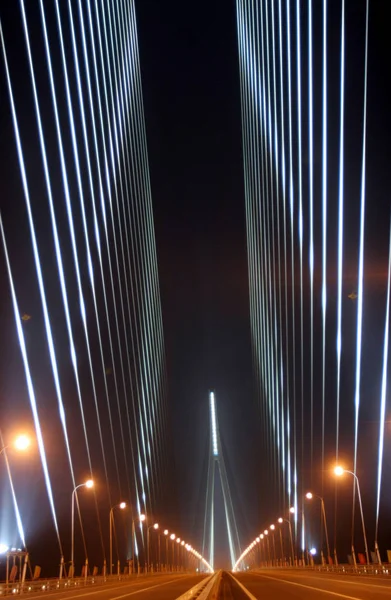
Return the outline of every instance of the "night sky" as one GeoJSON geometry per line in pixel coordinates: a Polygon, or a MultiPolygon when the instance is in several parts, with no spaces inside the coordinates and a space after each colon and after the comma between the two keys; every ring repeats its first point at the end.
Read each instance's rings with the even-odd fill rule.
{"type": "Polygon", "coordinates": [[[208,450],[208,389],[215,389],[222,438],[225,442],[238,514],[244,537],[250,535],[259,511],[257,417],[252,372],[245,225],[245,214],[241,141],[240,91],[236,39],[235,2],[196,3],[192,5],[175,2],[146,1],[137,4],[140,52],[149,147],[149,154],[168,366],[179,500],[185,526],[193,525],[195,535],[199,535],[204,496],[197,492],[205,484],[206,472],[205,463],[208,450]]]}
{"type": "MultiPolygon", "coordinates": [[[[215,390],[221,436],[240,537],[243,547],[275,516],[276,496],[265,492],[263,472],[271,468],[269,458],[262,450],[265,425],[261,423],[258,392],[253,374],[251,340],[239,73],[236,22],[236,3],[232,0],[194,2],[141,0],[135,2],[163,320],[168,379],[169,469],[163,518],[200,548],[202,541],[207,463],[209,450],[208,391],[215,390]]],[[[388,106],[387,81],[389,46],[386,15],[387,0],[371,1],[368,97],[368,159],[366,233],[366,279],[362,426],[362,469],[368,468],[377,449],[377,434],[370,427],[377,427],[382,353],[389,226],[390,148],[391,113],[388,106]],[[376,387],[369,375],[376,372],[376,387]]],[[[3,68],[0,83],[1,92],[0,199],[23,311],[33,317],[24,327],[46,415],[45,434],[52,449],[60,432],[56,412],[33,264],[26,241],[29,235],[24,213],[21,219],[21,192],[3,68]]],[[[347,19],[350,33],[347,57],[347,113],[350,119],[347,131],[346,225],[344,300],[347,330],[342,390],[347,399],[342,408],[342,423],[346,424],[341,452],[350,460],[352,441],[352,401],[356,308],[347,295],[357,290],[357,260],[362,111],[362,69],[365,2],[348,2],[347,19]]],[[[5,262],[0,262],[2,352],[0,356],[1,429],[4,435],[7,422],[31,421],[16,337],[5,262]]],[[[39,546],[55,547],[48,519],[28,511],[31,501],[39,502],[45,494],[38,456],[31,456],[26,463],[15,465],[15,475],[31,485],[32,497],[19,493],[38,561],[45,561],[39,546]]],[[[329,330],[335,333],[337,197],[337,176],[330,177],[329,330]]],[[[14,84],[21,96],[28,76],[21,46],[10,41],[18,39],[14,8],[1,7],[0,14],[15,68],[19,70],[14,84]]],[[[33,113],[27,106],[19,113],[30,153],[29,172],[37,187],[37,203],[44,184],[35,171],[39,164],[33,140],[33,113]]],[[[338,80],[339,55],[337,49],[330,59],[330,139],[338,139],[338,97],[335,91],[338,80]]],[[[53,450],[49,461],[58,467],[54,478],[64,522],[68,523],[69,498],[61,492],[66,464],[63,452],[53,450]]],[[[55,267],[46,208],[37,210],[37,223],[48,272],[55,267]]],[[[228,551],[220,498],[217,521],[216,566],[227,565],[228,551]]],[[[73,382],[67,379],[64,366],[65,390],[74,427],[73,442],[77,449],[82,428],[77,420],[73,382]]],[[[330,1],[329,36],[331,47],[339,48],[340,2],[330,1]]],[[[332,394],[335,387],[334,347],[331,340],[327,363],[327,391],[332,394]]],[[[61,321],[60,296],[52,278],[49,293],[55,316],[61,321]]],[[[374,476],[363,480],[368,509],[372,516],[374,476]]],[[[59,356],[66,364],[65,329],[63,323],[58,329],[59,356]]],[[[30,5],[29,16],[33,38],[38,36],[38,15],[30,5]]],[[[327,415],[327,435],[333,439],[335,414],[327,415]]],[[[320,270],[315,271],[317,311],[320,306],[320,270]]],[[[320,377],[320,346],[315,347],[315,376],[320,377]]],[[[330,154],[330,172],[337,173],[338,155],[330,154]]],[[[315,160],[318,174],[321,162],[321,145],[316,143],[315,160]]],[[[334,448],[332,441],[326,446],[327,460],[332,463],[334,448]]],[[[303,147],[303,165],[309,164],[306,138],[303,147]]],[[[391,466],[389,439],[384,472],[391,466]]],[[[315,230],[321,231],[319,202],[315,230]]],[[[86,473],[87,464],[83,457],[77,467],[86,473]]],[[[349,520],[349,501],[341,512],[349,520]]],[[[332,499],[334,488],[329,482],[326,492],[332,499]]],[[[49,95],[43,99],[43,108],[50,108],[49,95]]],[[[320,77],[320,63],[315,61],[315,73],[320,77]]],[[[93,514],[85,517],[93,528],[93,514]]],[[[47,133],[54,147],[54,133],[47,133]]],[[[320,48],[319,31],[314,43],[320,48]]],[[[391,489],[388,476],[385,493],[391,489]]],[[[52,19],[54,10],[46,3],[52,19]]],[[[317,120],[316,135],[322,130],[317,120]]]]}

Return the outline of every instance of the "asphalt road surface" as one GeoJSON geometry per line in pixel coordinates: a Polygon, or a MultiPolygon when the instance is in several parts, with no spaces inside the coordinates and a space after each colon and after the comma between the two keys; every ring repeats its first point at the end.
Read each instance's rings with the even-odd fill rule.
{"type": "Polygon", "coordinates": [[[155,575],[144,577],[139,577],[129,581],[111,583],[93,586],[90,585],[66,590],[52,591],[37,593],[25,593],[24,597],[38,600],[125,600],[129,598],[129,600],[174,600],[207,577],[206,575],[174,574],[155,575]]]}
{"type": "MultiPolygon", "coordinates": [[[[240,600],[251,598],[259,600],[336,600],[340,599],[351,600],[391,600],[391,578],[361,575],[357,575],[287,570],[269,570],[233,574],[233,578],[243,586],[249,594],[247,595],[238,584],[232,585],[231,592],[227,589],[225,596],[221,595],[220,600],[240,600]]],[[[232,575],[225,575],[231,579],[232,575]]]]}

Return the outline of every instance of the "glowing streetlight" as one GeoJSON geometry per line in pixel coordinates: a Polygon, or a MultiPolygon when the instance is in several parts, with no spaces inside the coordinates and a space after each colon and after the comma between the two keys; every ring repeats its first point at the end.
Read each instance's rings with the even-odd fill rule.
{"type": "Polygon", "coordinates": [[[295,563],[295,557],[294,553],[293,540],[292,531],[291,522],[287,519],[281,517],[277,519],[279,523],[282,524],[285,522],[288,524],[290,540],[291,552],[291,557],[292,565],[296,564],[295,563]]]}
{"type": "MultiPolygon", "coordinates": [[[[120,508],[118,509],[124,510],[127,506],[125,502],[121,502],[110,509],[109,518],[109,522],[110,544],[110,575],[112,575],[112,568],[113,564],[112,555],[112,530],[114,522],[114,517],[113,512],[115,508],[120,508]]],[[[120,567],[120,562],[118,558],[117,563],[117,575],[119,575],[120,567]]]]}
{"type": "Polygon", "coordinates": [[[169,529],[165,529],[164,532],[163,531],[166,541],[166,571],[168,571],[169,560],[168,549],[169,529]]]}
{"type": "MultiPolygon", "coordinates": [[[[337,465],[334,469],[334,474],[339,477],[346,473],[352,475],[357,488],[361,517],[362,526],[366,557],[368,566],[370,564],[366,533],[363,511],[361,494],[360,489],[359,480],[357,476],[354,472],[345,469],[341,466],[337,465]]],[[[352,550],[352,554],[355,566],[356,566],[356,562],[354,546],[354,499],[355,497],[353,493],[352,518],[351,545],[352,550]]],[[[352,490],[355,490],[354,486],[352,490]]]]}
{"type": "Polygon", "coordinates": [[[18,450],[21,451],[27,450],[26,449],[30,446],[31,442],[30,438],[26,435],[20,435],[15,439],[14,443],[14,447],[18,450]]]}
{"type": "MultiPolygon", "coordinates": [[[[132,518],[132,548],[133,560],[131,564],[132,566],[132,575],[135,568],[136,543],[135,521],[135,520],[136,519],[132,518]]],[[[142,513],[140,513],[137,518],[138,522],[142,524],[146,519],[146,515],[142,513]]]]}
{"type": "Polygon", "coordinates": [[[25,451],[31,444],[31,440],[27,435],[23,434],[17,436],[11,443],[7,444],[0,449],[0,455],[7,449],[13,446],[16,450],[21,451],[25,451]]]}
{"type": "Polygon", "coordinates": [[[172,533],[170,536],[170,538],[172,542],[172,571],[174,570],[175,558],[175,552],[174,547],[175,549],[174,543],[176,539],[176,537],[175,533],[172,533]]]}
{"type": "Polygon", "coordinates": [[[90,489],[94,486],[94,482],[91,478],[85,482],[76,486],[73,490],[71,500],[72,498],[72,505],[71,528],[71,558],[72,576],[73,578],[74,570],[74,511],[75,497],[77,490],[81,487],[86,487],[90,489]]]}
{"type": "Polygon", "coordinates": [[[273,564],[275,563],[276,559],[275,542],[275,537],[274,533],[275,529],[275,525],[273,524],[271,524],[269,528],[271,530],[272,534],[273,552],[273,564]]]}
{"type": "Polygon", "coordinates": [[[160,524],[156,523],[147,528],[147,565],[148,571],[150,568],[150,529],[155,529],[155,530],[159,529],[159,525],[160,524]]]}
{"type": "MultiPolygon", "coordinates": [[[[325,506],[323,497],[320,496],[311,492],[306,492],[305,496],[308,500],[312,500],[315,497],[319,499],[321,503],[322,516],[325,530],[326,542],[327,548],[328,562],[330,563],[331,556],[330,553],[329,541],[327,523],[326,519],[325,506]]],[[[323,558],[323,549],[321,549],[321,553],[322,563],[322,565],[324,561],[323,558]]]]}

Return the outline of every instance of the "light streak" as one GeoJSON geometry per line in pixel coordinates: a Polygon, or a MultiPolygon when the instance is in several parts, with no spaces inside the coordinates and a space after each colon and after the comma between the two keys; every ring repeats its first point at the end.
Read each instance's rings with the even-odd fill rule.
{"type": "MultiPolygon", "coordinates": [[[[34,423],[45,483],[53,521],[56,533],[61,556],[63,556],[62,546],[59,531],[50,478],[47,462],[43,437],[38,412],[37,404],[27,354],[24,336],[20,318],[20,313],[15,291],[14,283],[8,253],[2,218],[0,212],[0,227],[3,246],[10,286],[13,309],[19,344],[23,362],[28,392],[34,423]]],[[[2,45],[4,59],[6,66],[7,76],[8,74],[8,67],[6,59],[3,35],[0,21],[0,34],[2,45]]],[[[18,133],[16,137],[18,144],[20,142],[18,133]]]]}
{"type": "MultiPolygon", "coordinates": [[[[26,377],[30,401],[41,459],[49,501],[61,555],[63,555],[55,508],[47,462],[35,395],[26,350],[24,337],[20,321],[18,306],[8,254],[2,219],[0,214],[0,224],[3,244],[10,284],[14,313],[18,336],[26,377]]],[[[29,220],[36,271],[41,297],[46,331],[51,359],[55,365],[55,357],[49,317],[47,307],[41,268],[30,205],[30,198],[21,143],[10,77],[2,27],[0,21],[0,34],[8,89],[19,164],[23,188],[29,220]]]]}
{"type": "MultiPolygon", "coordinates": [[[[17,526],[18,532],[24,548],[26,548],[26,544],[25,535],[22,522],[18,504],[13,483],[10,466],[1,430],[0,431],[0,438],[1,446],[4,450],[4,457],[6,465],[7,473],[10,486],[13,503],[14,507],[17,526]]],[[[1,213],[0,215],[0,221],[1,219],[1,213]]]]}
{"type": "Polygon", "coordinates": [[[336,418],[336,461],[338,464],[339,448],[339,424],[340,402],[341,353],[342,349],[342,289],[343,267],[343,236],[344,214],[344,107],[345,85],[345,0],[342,0],[341,33],[341,64],[340,87],[340,148],[339,171],[339,198],[338,221],[338,289],[337,312],[337,342],[336,346],[337,356],[337,395],[336,418]]]}
{"type": "Polygon", "coordinates": [[[386,403],[387,381],[388,356],[389,338],[389,323],[390,301],[391,279],[391,225],[390,227],[389,257],[388,264],[388,275],[387,292],[386,313],[384,333],[383,354],[383,367],[382,374],[381,395],[380,410],[379,433],[378,461],[377,484],[376,516],[375,535],[376,547],[377,545],[380,502],[383,463],[384,443],[384,431],[385,425],[386,403]]]}
{"type": "Polygon", "coordinates": [[[210,409],[211,427],[212,445],[212,449],[213,455],[217,457],[219,453],[218,451],[217,434],[216,416],[215,407],[215,399],[214,394],[212,391],[210,394],[210,409]]]}
{"type": "MultiPolygon", "coordinates": [[[[369,8],[369,0],[367,0],[366,5],[365,53],[364,82],[363,132],[362,141],[362,167],[361,171],[360,216],[359,260],[358,277],[358,299],[357,322],[356,353],[355,399],[354,402],[355,415],[354,426],[355,435],[354,446],[354,472],[356,475],[357,463],[358,431],[360,400],[361,366],[362,338],[363,302],[364,289],[363,287],[364,275],[364,241],[365,219],[365,206],[366,190],[365,186],[366,178],[366,134],[367,112],[367,87],[368,65],[368,30],[369,8]]],[[[355,484],[353,487],[353,499],[355,496],[355,484]]],[[[354,520],[354,509],[352,517],[354,520]]]]}
{"type": "Polygon", "coordinates": [[[313,380],[314,362],[314,242],[313,219],[313,66],[312,21],[312,0],[308,0],[308,80],[309,78],[308,89],[309,121],[309,227],[310,231],[309,250],[310,288],[310,387],[310,467],[312,476],[313,462],[313,429],[314,423],[313,410],[313,398],[314,384],[313,380]]]}
{"type": "Polygon", "coordinates": [[[325,422],[325,383],[326,375],[325,371],[326,351],[326,322],[327,300],[327,192],[327,154],[328,150],[327,145],[327,0],[323,0],[323,77],[322,100],[322,329],[323,333],[322,338],[322,431],[321,435],[322,453],[321,459],[322,481],[321,487],[323,491],[324,464],[324,444],[325,422]]]}

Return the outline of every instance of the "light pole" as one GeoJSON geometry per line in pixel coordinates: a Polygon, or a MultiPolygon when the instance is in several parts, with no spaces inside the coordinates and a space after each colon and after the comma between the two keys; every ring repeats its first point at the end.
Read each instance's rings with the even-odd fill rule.
{"type": "Polygon", "coordinates": [[[166,541],[166,550],[165,554],[166,564],[166,572],[168,572],[169,561],[168,550],[168,540],[169,532],[166,528],[164,531],[164,533],[166,541]]]}
{"type": "MultiPolygon", "coordinates": [[[[135,520],[136,519],[132,518],[132,555],[133,553],[132,560],[132,575],[135,570],[135,565],[136,545],[136,539],[135,524],[135,520]]],[[[138,517],[138,522],[140,523],[145,522],[146,518],[145,514],[139,514],[138,517]]]]}
{"type": "MultiPolygon", "coordinates": [[[[366,557],[368,566],[370,564],[366,533],[365,527],[361,495],[360,489],[359,480],[357,476],[354,472],[347,470],[340,466],[336,466],[333,473],[337,476],[341,476],[345,473],[352,475],[357,486],[362,526],[366,557]]],[[[352,553],[355,566],[356,566],[356,562],[354,546],[354,505],[353,503],[352,514],[352,522],[351,543],[352,553]]]]}
{"type": "MultiPolygon", "coordinates": [[[[112,532],[114,520],[114,517],[113,512],[115,508],[120,508],[121,510],[125,509],[127,505],[126,504],[125,502],[121,502],[110,509],[109,518],[109,522],[110,544],[110,575],[112,575],[112,568],[113,564],[112,555],[112,532]]],[[[119,561],[118,559],[117,566],[117,575],[119,575],[119,561]]]]}
{"type": "MultiPolygon", "coordinates": [[[[320,500],[321,504],[322,516],[324,525],[326,541],[328,562],[330,564],[331,560],[328,532],[324,501],[323,497],[320,496],[311,492],[307,492],[306,494],[306,498],[310,500],[314,497],[318,498],[320,500]]],[[[323,555],[323,548],[321,548],[321,552],[322,564],[324,560],[323,555]]]]}
{"type": "Polygon", "coordinates": [[[77,485],[73,490],[72,494],[71,527],[71,558],[72,578],[74,575],[74,510],[75,498],[77,491],[80,487],[86,487],[90,490],[94,485],[93,479],[89,479],[84,483],[77,485]]]}
{"type": "Polygon", "coordinates": [[[268,534],[269,533],[268,530],[264,530],[264,534],[266,539],[267,545],[267,566],[269,566],[269,562],[271,562],[270,555],[270,548],[268,534]]]}
{"type": "Polygon", "coordinates": [[[261,565],[262,567],[262,563],[266,561],[263,560],[264,557],[266,557],[266,553],[264,545],[264,535],[262,532],[259,536],[260,539],[262,544],[261,543],[260,551],[261,565]],[[263,553],[262,555],[262,551],[263,549],[263,553]]]}
{"type": "Polygon", "coordinates": [[[150,529],[155,529],[155,530],[159,529],[159,525],[160,524],[156,523],[155,524],[148,527],[147,530],[147,558],[148,572],[150,569],[150,529]]]}
{"type": "Polygon", "coordinates": [[[172,541],[172,560],[171,571],[175,570],[174,569],[175,558],[174,555],[174,544],[176,537],[176,536],[173,532],[170,536],[170,538],[172,541]]]}
{"type": "Polygon", "coordinates": [[[176,538],[177,548],[177,558],[176,569],[177,571],[180,570],[179,567],[179,545],[181,541],[180,537],[176,538]]]}
{"type": "Polygon", "coordinates": [[[184,550],[185,542],[183,539],[181,542],[182,551],[181,549],[181,570],[184,571],[184,550]]]}
{"type": "Polygon", "coordinates": [[[280,517],[278,520],[278,521],[281,525],[284,521],[285,522],[288,524],[290,540],[291,552],[291,556],[292,566],[294,566],[295,562],[294,550],[293,543],[292,529],[290,521],[287,519],[280,517]]]}
{"type": "Polygon", "coordinates": [[[275,530],[275,526],[273,523],[271,526],[270,524],[270,529],[272,532],[273,551],[273,558],[272,565],[275,566],[276,559],[275,542],[275,533],[274,535],[275,530]]]}

